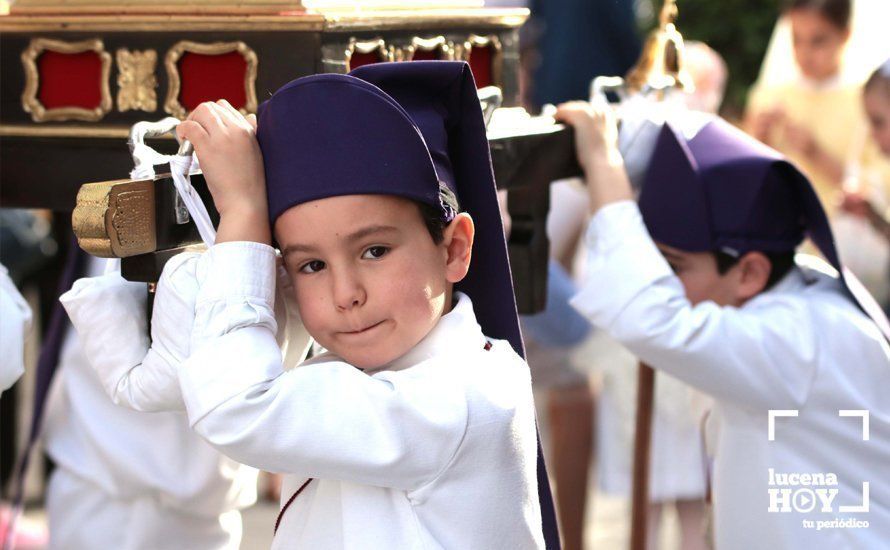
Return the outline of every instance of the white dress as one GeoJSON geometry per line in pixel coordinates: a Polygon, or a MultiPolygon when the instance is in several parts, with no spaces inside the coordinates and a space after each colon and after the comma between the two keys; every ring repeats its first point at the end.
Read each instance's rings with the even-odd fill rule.
{"type": "MultiPolygon", "coordinates": [[[[80,281],[62,299],[77,331],[70,327],[62,347],[60,362],[48,403],[44,438],[46,450],[56,464],[47,495],[51,548],[92,550],[97,548],[132,549],[238,549],[241,537],[240,509],[254,503],[256,496],[256,471],[226,458],[191,431],[184,412],[139,413],[112,403],[84,352],[98,341],[107,342],[121,360],[146,354],[145,284],[123,282],[118,275],[101,277],[106,261],[91,257],[87,274],[95,278],[80,281]]],[[[135,363],[123,364],[125,370],[135,363]]]]}
{"type": "Polygon", "coordinates": [[[721,550],[750,549],[883,548],[890,539],[890,357],[890,347],[874,323],[849,299],[837,277],[805,266],[793,269],[779,284],[736,309],[705,302],[693,307],[685,297],[683,287],[649,237],[635,202],[626,201],[605,206],[592,219],[587,236],[589,263],[585,285],[572,304],[652,367],[671,374],[714,398],[716,406],[710,420],[715,458],[713,478],[716,547],[721,550]],[[797,411],[797,417],[775,417],[773,438],[769,438],[769,410],[797,411]],[[869,419],[869,433],[866,441],[862,418],[845,416],[845,411],[865,411],[869,419]],[[835,496],[827,503],[813,495],[835,496]]]}
{"type": "Polygon", "coordinates": [[[182,393],[193,429],[227,455],[262,469],[285,474],[283,504],[309,479],[313,479],[284,513],[272,548],[400,548],[544,548],[536,479],[536,440],[529,368],[506,341],[487,340],[476,322],[470,298],[457,292],[455,306],[418,345],[383,369],[365,373],[327,353],[285,372],[275,337],[276,325],[272,310],[275,281],[275,257],[272,248],[254,243],[225,243],[214,246],[200,258],[197,273],[200,288],[190,356],[180,371],[182,393]]]}

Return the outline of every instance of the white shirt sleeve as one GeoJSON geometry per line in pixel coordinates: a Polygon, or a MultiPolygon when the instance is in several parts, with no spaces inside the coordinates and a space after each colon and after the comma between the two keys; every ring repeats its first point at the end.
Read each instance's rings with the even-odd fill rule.
{"type": "Polygon", "coordinates": [[[4,391],[13,385],[24,372],[24,343],[31,326],[32,313],[29,307],[8,275],[7,269],[0,264],[0,351],[0,392],[4,391]]]}
{"type": "MultiPolygon", "coordinates": [[[[125,281],[117,271],[100,276],[80,279],[60,299],[77,331],[86,356],[107,393],[114,403],[139,411],[153,412],[183,409],[176,368],[187,353],[194,297],[189,305],[187,289],[183,298],[183,289],[166,287],[165,305],[156,312],[166,319],[176,319],[176,325],[167,324],[159,330],[152,329],[153,343],[149,342],[146,304],[147,284],[125,281]]],[[[184,254],[169,260],[168,265],[183,266],[184,254]]]]}
{"type": "Polygon", "coordinates": [[[693,306],[685,296],[684,288],[656,247],[646,229],[636,203],[624,201],[604,206],[592,219],[586,237],[589,258],[586,279],[581,290],[570,303],[596,325],[606,330],[646,364],[663,371],[719,399],[734,402],[742,406],[761,408],[793,408],[805,401],[815,372],[818,344],[805,299],[787,293],[763,295],[754,298],[741,308],[719,306],[710,300],[693,306]]]}
{"type": "Polygon", "coordinates": [[[310,477],[328,478],[410,490],[434,480],[446,467],[460,445],[468,420],[465,393],[443,373],[448,370],[432,362],[400,372],[370,376],[342,361],[319,362],[284,371],[279,348],[275,339],[276,325],[272,310],[275,262],[274,250],[262,244],[237,242],[215,245],[200,261],[198,273],[200,288],[192,337],[192,353],[179,375],[190,421],[196,431],[225,454],[240,462],[266,470],[310,477]]]}

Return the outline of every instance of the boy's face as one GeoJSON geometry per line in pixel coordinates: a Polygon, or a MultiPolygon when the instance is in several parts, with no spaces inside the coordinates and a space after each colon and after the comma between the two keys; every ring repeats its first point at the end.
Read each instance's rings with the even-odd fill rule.
{"type": "Polygon", "coordinates": [[[380,367],[403,355],[428,334],[440,317],[450,309],[452,284],[462,279],[468,269],[472,239],[472,223],[467,216],[459,217],[446,228],[444,241],[438,245],[433,242],[416,204],[406,199],[384,195],[350,195],[321,199],[293,207],[280,216],[275,224],[275,230],[294,288],[302,319],[308,331],[320,344],[352,365],[364,369],[380,367]]]}
{"type": "Polygon", "coordinates": [[[715,256],[708,252],[687,252],[660,243],[656,243],[660,251],[683,284],[687,299],[694,305],[706,301],[712,301],[721,306],[740,306],[765,289],[769,276],[771,264],[766,256],[758,252],[748,252],[739,261],[723,274],[719,272],[715,256]]]}
{"type": "Polygon", "coordinates": [[[849,36],[849,31],[840,29],[815,9],[800,8],[789,11],[789,17],[791,26],[795,59],[803,75],[811,79],[819,81],[833,77],[839,70],[843,49],[849,36]]]}

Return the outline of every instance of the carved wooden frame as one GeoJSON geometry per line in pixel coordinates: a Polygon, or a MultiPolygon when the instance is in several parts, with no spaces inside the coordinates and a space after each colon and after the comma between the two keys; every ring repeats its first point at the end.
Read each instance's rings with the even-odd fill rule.
{"type": "Polygon", "coordinates": [[[462,60],[469,62],[471,50],[475,47],[491,47],[493,51],[491,60],[492,64],[491,71],[492,85],[498,86],[502,86],[503,57],[503,47],[497,35],[480,35],[472,34],[462,43],[458,43],[454,45],[454,51],[455,59],[462,60]]]}
{"type": "Polygon", "coordinates": [[[377,52],[381,61],[395,61],[395,54],[393,48],[388,48],[385,40],[381,38],[377,38],[369,40],[359,40],[355,38],[351,38],[346,49],[345,56],[346,72],[348,73],[351,69],[351,59],[355,52],[366,54],[377,52]]]}
{"type": "Polygon", "coordinates": [[[410,44],[404,46],[397,51],[400,57],[399,61],[411,61],[417,51],[440,51],[440,59],[447,60],[453,60],[455,59],[453,42],[448,41],[444,36],[440,35],[428,38],[412,37],[410,44]]]}
{"type": "Polygon", "coordinates": [[[119,111],[138,110],[153,112],[157,110],[157,94],[155,90],[159,85],[155,74],[157,63],[157,52],[153,50],[135,50],[131,51],[125,48],[116,50],[116,61],[118,70],[117,81],[118,86],[117,99],[117,106],[119,111]]]}
{"type": "Polygon", "coordinates": [[[111,63],[111,55],[105,50],[103,40],[93,39],[74,42],[68,42],[44,38],[34,38],[21,55],[26,78],[25,87],[21,97],[23,111],[30,113],[34,122],[77,120],[93,122],[101,120],[112,108],[112,98],[110,92],[109,82],[111,63]],[[93,109],[78,107],[63,107],[47,109],[38,98],[40,74],[37,65],[38,58],[46,51],[67,54],[73,54],[91,51],[98,54],[101,62],[100,89],[100,105],[93,109]]]}
{"type": "Polygon", "coordinates": [[[256,91],[256,82],[258,66],[258,59],[256,53],[243,41],[229,42],[201,43],[184,40],[175,44],[167,53],[165,57],[165,66],[168,78],[168,89],[164,107],[165,112],[181,119],[187,118],[188,111],[179,101],[179,95],[181,91],[181,79],[177,65],[182,56],[186,53],[192,53],[204,55],[219,55],[232,52],[239,52],[244,58],[247,65],[244,81],[246,104],[238,110],[244,114],[255,113],[258,106],[256,91]]]}

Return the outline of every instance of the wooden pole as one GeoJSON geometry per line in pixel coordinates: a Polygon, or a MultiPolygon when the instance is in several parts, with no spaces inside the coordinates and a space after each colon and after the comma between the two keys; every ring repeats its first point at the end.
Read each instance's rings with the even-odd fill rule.
{"type": "Polygon", "coordinates": [[[630,545],[630,550],[646,550],[648,533],[647,516],[649,500],[649,478],[654,395],[655,374],[652,368],[640,363],[638,369],[637,398],[634,449],[631,526],[630,545]]]}

